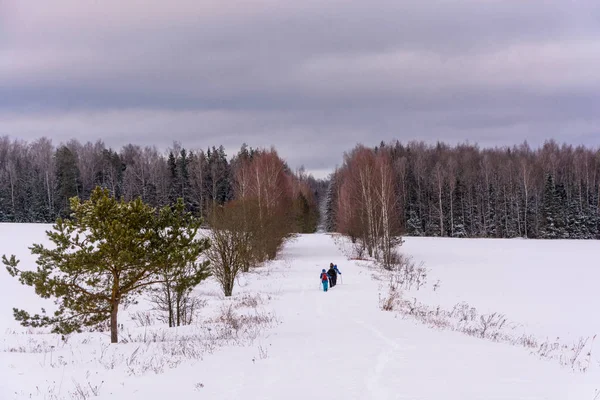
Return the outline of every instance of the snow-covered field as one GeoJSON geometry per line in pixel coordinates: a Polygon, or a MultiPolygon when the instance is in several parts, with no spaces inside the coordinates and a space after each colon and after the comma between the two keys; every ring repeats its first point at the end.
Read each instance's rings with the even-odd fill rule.
{"type": "Polygon", "coordinates": [[[501,312],[511,319],[523,323],[528,331],[553,338],[558,336],[568,341],[600,333],[600,242],[591,240],[537,240],[407,238],[402,251],[423,262],[431,271],[428,280],[433,283],[440,279],[440,289],[423,294],[421,299],[431,304],[450,306],[460,301],[467,301],[482,312],[501,312]]]}
{"type": "MultiPolygon", "coordinates": [[[[386,295],[386,278],[367,262],[347,260],[347,243],[326,234],[302,235],[287,244],[279,259],[241,278],[232,299],[223,299],[213,281],[205,282],[196,291],[206,301],[196,325],[172,330],[159,323],[138,327],[129,314],[148,311],[146,302],[120,313],[125,327],[121,336],[127,343],[110,346],[107,332],[74,334],[65,343],[58,337],[20,327],[12,318],[13,305],[35,311],[43,304],[30,287],[22,286],[2,270],[0,276],[0,399],[161,399],[165,398],[188,399],[434,399],[593,400],[600,387],[600,359],[595,355],[587,373],[576,372],[554,360],[536,357],[526,348],[469,336],[456,331],[430,328],[408,316],[380,310],[380,299],[386,295]],[[319,287],[318,274],[331,262],[337,263],[343,274],[343,283],[324,294],[319,287]]],[[[591,335],[600,331],[597,289],[600,272],[596,265],[600,252],[596,242],[497,240],[467,240],[407,238],[402,250],[430,269],[427,286],[403,294],[433,307],[449,308],[464,300],[482,313],[502,312],[530,335],[572,338],[591,335]],[[432,289],[439,278],[439,287],[432,289]]],[[[14,254],[22,260],[21,267],[34,265],[26,246],[42,240],[48,225],[20,225],[0,224],[0,254],[14,254]]]]}

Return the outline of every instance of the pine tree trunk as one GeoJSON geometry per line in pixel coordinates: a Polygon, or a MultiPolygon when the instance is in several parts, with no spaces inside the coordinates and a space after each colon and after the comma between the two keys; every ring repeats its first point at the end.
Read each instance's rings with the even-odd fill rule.
{"type": "Polygon", "coordinates": [[[182,294],[178,292],[176,295],[176,326],[181,326],[181,316],[183,311],[182,310],[182,294]]]}
{"type": "Polygon", "coordinates": [[[111,343],[118,343],[118,313],[119,301],[117,300],[113,300],[111,307],[111,321],[110,325],[111,329],[111,343]]]}
{"type": "Polygon", "coordinates": [[[203,173],[202,169],[201,169],[198,175],[200,180],[199,188],[200,196],[200,203],[199,207],[200,213],[200,218],[204,219],[204,186],[203,173]]]}
{"type": "MultiPolygon", "coordinates": [[[[48,202],[48,210],[52,210],[53,208],[52,202],[51,191],[49,180],[49,175],[47,170],[45,173],[45,180],[47,192],[48,202]]],[[[48,212],[51,213],[51,211],[48,212]]]]}
{"type": "Polygon", "coordinates": [[[10,179],[11,195],[11,202],[13,218],[16,221],[15,217],[17,213],[16,211],[15,198],[15,188],[14,177],[12,169],[10,169],[9,172],[10,179]]]}
{"type": "Polygon", "coordinates": [[[166,284],[166,293],[168,309],[169,321],[169,327],[173,327],[174,325],[173,306],[172,295],[172,291],[171,286],[169,281],[167,281],[166,284]]]}
{"type": "Polygon", "coordinates": [[[451,237],[454,237],[454,208],[453,199],[454,193],[453,195],[453,190],[451,190],[450,195],[450,223],[451,237]]]}

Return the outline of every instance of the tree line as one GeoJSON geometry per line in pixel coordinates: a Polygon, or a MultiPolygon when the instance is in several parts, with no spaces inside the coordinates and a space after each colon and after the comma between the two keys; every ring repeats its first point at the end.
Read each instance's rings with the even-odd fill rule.
{"type": "Polygon", "coordinates": [[[557,143],[551,139],[535,150],[526,143],[509,147],[481,148],[477,145],[465,143],[452,146],[442,143],[428,145],[423,142],[383,143],[371,149],[360,145],[344,155],[344,163],[333,174],[327,201],[327,226],[329,231],[336,230],[361,239],[369,251],[376,249],[375,242],[381,242],[380,249],[385,249],[386,235],[403,234],[414,236],[509,238],[519,237],[534,238],[600,239],[600,150],[557,143]]]}
{"type": "MultiPolygon", "coordinates": [[[[78,197],[83,200],[88,199],[96,187],[107,188],[115,198],[130,201],[139,197],[145,203],[153,207],[161,207],[175,204],[178,198],[183,199],[186,210],[208,221],[207,217],[212,209],[235,199],[237,180],[241,167],[248,168],[248,162],[257,156],[262,159],[270,151],[253,149],[244,144],[235,156],[228,160],[223,146],[191,151],[176,143],[165,153],[159,152],[156,147],[129,144],[116,151],[108,147],[101,141],[81,143],[75,139],[55,147],[50,139],[43,137],[31,142],[12,140],[7,136],[0,137],[0,222],[27,222],[52,223],[59,217],[65,217],[69,211],[69,198],[78,197]]],[[[306,175],[302,169],[293,173],[283,160],[280,165],[286,177],[293,182],[288,190],[290,196],[294,196],[294,220],[302,233],[315,231],[318,218],[318,201],[324,190],[324,183],[306,175]]]]}

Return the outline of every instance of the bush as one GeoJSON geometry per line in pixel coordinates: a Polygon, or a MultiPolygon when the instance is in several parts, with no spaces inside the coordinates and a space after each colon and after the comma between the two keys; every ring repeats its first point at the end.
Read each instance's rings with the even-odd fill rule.
{"type": "Polygon", "coordinates": [[[393,262],[390,269],[391,272],[390,285],[395,287],[397,289],[401,289],[410,290],[414,287],[418,290],[426,284],[427,280],[427,270],[422,262],[417,266],[412,258],[396,252],[393,252],[393,262]]]}

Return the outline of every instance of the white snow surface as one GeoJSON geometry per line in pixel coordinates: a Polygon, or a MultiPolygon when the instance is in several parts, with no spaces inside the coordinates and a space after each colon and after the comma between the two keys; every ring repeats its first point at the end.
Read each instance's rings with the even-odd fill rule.
{"type": "Polygon", "coordinates": [[[528,331],[553,338],[558,336],[567,340],[575,340],[582,336],[592,336],[600,333],[599,295],[600,283],[600,242],[595,240],[533,240],[511,239],[406,238],[406,242],[401,250],[431,269],[430,282],[440,281],[440,290],[424,292],[420,299],[429,303],[449,306],[465,300],[483,312],[502,312],[511,319],[526,325],[528,331]]]}
{"type": "MultiPolygon", "coordinates": [[[[146,301],[120,313],[120,322],[125,325],[119,337],[128,343],[110,344],[108,332],[89,332],[71,335],[66,342],[45,330],[20,327],[12,318],[12,306],[35,312],[50,302],[38,298],[31,287],[22,286],[3,269],[0,273],[0,400],[25,399],[224,399],[348,400],[353,399],[510,400],[600,400],[600,358],[593,354],[588,372],[576,372],[554,360],[538,358],[525,348],[425,326],[411,317],[380,310],[380,297],[386,294],[386,280],[370,262],[349,260],[348,243],[330,234],[300,235],[286,244],[278,259],[241,277],[231,299],[224,299],[212,279],[201,284],[196,291],[206,302],[195,325],[171,329],[159,323],[139,328],[129,316],[136,311],[147,312],[151,306],[146,301]],[[321,290],[318,275],[331,262],[337,263],[343,274],[336,287],[325,293],[321,290]],[[229,304],[236,314],[261,321],[243,323],[237,331],[218,318],[229,304]],[[248,299],[258,299],[258,306],[243,306],[248,299]]],[[[594,241],[552,241],[407,238],[401,250],[430,269],[427,286],[404,295],[430,305],[449,308],[463,300],[482,312],[501,312],[533,336],[575,338],[599,333],[598,294],[600,246],[594,241]],[[439,279],[440,287],[434,291],[431,286],[439,279]]],[[[33,243],[46,242],[44,232],[50,225],[0,224],[0,254],[16,254],[24,270],[36,267],[27,247],[33,243]]]]}

